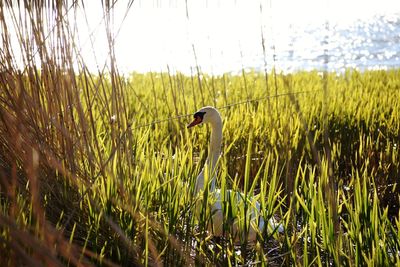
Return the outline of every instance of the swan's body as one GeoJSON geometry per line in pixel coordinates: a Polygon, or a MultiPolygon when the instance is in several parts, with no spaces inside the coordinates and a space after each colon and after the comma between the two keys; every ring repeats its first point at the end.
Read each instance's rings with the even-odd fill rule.
{"type": "MultiPolygon", "coordinates": [[[[223,216],[224,208],[222,203],[231,201],[231,207],[244,207],[247,203],[246,221],[250,223],[248,235],[248,240],[255,240],[258,232],[262,233],[265,227],[265,223],[260,211],[260,204],[255,198],[247,197],[242,193],[230,190],[223,191],[215,188],[216,180],[216,165],[221,153],[222,137],[222,120],[218,111],[212,107],[203,107],[194,114],[194,121],[187,126],[189,128],[202,123],[209,123],[211,127],[211,132],[209,152],[205,165],[196,180],[195,194],[198,195],[208,184],[205,184],[205,177],[209,177],[209,182],[210,186],[209,189],[212,205],[211,210],[212,214],[212,224],[209,224],[209,228],[215,236],[219,236],[223,234],[223,216]],[[206,170],[208,175],[205,174],[206,170]]],[[[235,236],[239,229],[245,222],[244,217],[239,221],[237,218],[232,221],[231,230],[235,236]]],[[[278,232],[283,232],[283,227],[272,218],[269,220],[270,231],[277,229],[278,232]]],[[[242,210],[241,214],[245,214],[242,210]]]]}

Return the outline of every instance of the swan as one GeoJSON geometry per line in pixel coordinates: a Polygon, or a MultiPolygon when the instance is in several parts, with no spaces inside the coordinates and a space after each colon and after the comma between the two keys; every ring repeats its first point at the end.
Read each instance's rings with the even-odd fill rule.
{"type": "MultiPolygon", "coordinates": [[[[232,207],[242,207],[245,200],[247,204],[247,222],[250,221],[250,227],[248,227],[248,232],[247,241],[255,241],[257,236],[257,232],[262,232],[266,224],[260,212],[261,206],[255,197],[246,197],[243,193],[231,190],[222,191],[216,188],[216,166],[221,153],[222,137],[222,119],[219,111],[215,108],[210,106],[206,106],[194,113],[194,120],[186,126],[189,128],[202,124],[209,124],[211,127],[211,133],[208,156],[204,165],[196,180],[195,191],[195,195],[199,195],[209,183],[209,197],[211,197],[211,205],[212,223],[207,226],[214,236],[219,236],[223,235],[223,222],[224,202],[230,201],[232,207]],[[209,181],[205,183],[205,177],[209,177],[209,181]]],[[[275,218],[271,217],[267,231],[272,231],[283,232],[283,226],[276,222],[275,218]]],[[[231,228],[236,238],[239,229],[244,223],[244,218],[239,221],[236,217],[232,222],[231,228]]]]}

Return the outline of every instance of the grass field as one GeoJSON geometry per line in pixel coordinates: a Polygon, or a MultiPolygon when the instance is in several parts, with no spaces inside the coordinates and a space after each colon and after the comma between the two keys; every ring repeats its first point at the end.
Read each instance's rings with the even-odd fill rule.
{"type": "MultiPolygon", "coordinates": [[[[75,45],[61,23],[51,37],[42,41],[41,36],[48,31],[47,26],[36,20],[18,24],[22,28],[32,22],[32,32],[21,30],[22,53],[26,60],[26,68],[22,71],[15,66],[12,52],[14,48],[3,35],[3,44],[8,44],[1,54],[0,99],[0,256],[3,266],[27,265],[126,266],[247,265],[290,265],[399,266],[400,258],[399,164],[400,116],[400,70],[331,73],[305,72],[286,74],[245,71],[237,75],[212,76],[198,72],[190,76],[179,73],[133,73],[128,77],[119,75],[115,59],[111,57],[111,67],[91,74],[79,58],[78,70],[73,68],[75,45]],[[284,225],[284,233],[259,232],[257,243],[237,242],[228,230],[223,237],[214,237],[206,230],[210,217],[210,199],[206,192],[200,196],[193,196],[195,180],[206,158],[210,129],[204,126],[193,129],[186,128],[196,110],[207,105],[219,107],[224,123],[222,157],[218,164],[217,187],[242,191],[249,196],[258,196],[265,220],[273,216],[284,225]],[[29,60],[34,42],[46,43],[37,56],[40,63],[29,60]],[[61,46],[55,45],[58,39],[63,41],[61,46]],[[36,39],[22,38],[26,35],[36,39]]],[[[232,204],[230,208],[235,211],[224,219],[228,227],[232,217],[243,218],[246,207],[232,204]]],[[[60,15],[62,7],[55,7],[54,16],[60,15]]],[[[5,19],[0,17],[0,26],[6,30],[5,19]]]]}
{"type": "Polygon", "coordinates": [[[349,71],[342,75],[331,73],[324,78],[317,72],[270,76],[267,88],[264,75],[256,72],[235,75],[190,77],[165,73],[132,74],[128,79],[114,76],[115,86],[110,77],[100,77],[87,74],[71,75],[56,72],[57,81],[44,71],[36,75],[3,74],[1,100],[1,226],[1,254],[9,263],[26,262],[85,264],[154,264],[182,265],[196,262],[200,264],[241,264],[255,262],[307,265],[312,263],[340,265],[395,264],[399,259],[399,198],[397,183],[399,175],[399,102],[400,74],[398,70],[365,72],[349,71]],[[256,244],[236,244],[228,232],[224,238],[214,238],[205,231],[209,215],[196,216],[196,202],[204,201],[193,196],[194,181],[206,156],[209,132],[206,127],[188,131],[186,127],[192,116],[175,117],[181,114],[189,114],[207,103],[219,107],[224,120],[223,155],[219,165],[218,187],[242,190],[247,183],[248,194],[259,194],[265,217],[277,216],[285,226],[284,234],[261,233],[256,244]],[[262,100],[226,107],[232,103],[241,102],[245,98],[262,100]],[[265,98],[276,93],[279,97],[265,98]],[[322,89],[327,81],[327,92],[322,89]]]}

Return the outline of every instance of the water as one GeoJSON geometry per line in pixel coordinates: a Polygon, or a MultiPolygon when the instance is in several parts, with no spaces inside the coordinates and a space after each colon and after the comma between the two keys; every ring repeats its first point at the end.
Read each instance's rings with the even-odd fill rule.
{"type": "MultiPolygon", "coordinates": [[[[368,69],[384,69],[400,67],[400,0],[338,0],[330,2],[329,0],[264,0],[254,1],[242,0],[188,1],[184,0],[154,1],[136,0],[129,9],[125,1],[117,1],[112,12],[111,23],[116,59],[121,73],[156,71],[179,71],[188,74],[196,72],[196,66],[200,67],[202,71],[213,74],[229,72],[238,73],[242,69],[269,70],[275,68],[280,71],[291,72],[302,70],[332,70],[342,72],[345,68],[368,69]]],[[[81,7],[75,12],[70,11],[68,15],[69,23],[74,30],[75,42],[87,67],[92,71],[109,64],[109,47],[105,30],[104,13],[101,4],[95,1],[85,4],[85,11],[81,7]]],[[[15,33],[11,31],[17,64],[23,65],[18,51],[19,43],[15,33]]],[[[9,26],[13,25],[10,13],[4,16],[9,19],[9,26]]]]}
{"type": "Polygon", "coordinates": [[[391,15],[393,16],[376,16],[371,19],[354,21],[351,25],[331,24],[313,26],[309,25],[307,29],[301,28],[294,29],[291,35],[287,46],[282,49],[276,48],[276,63],[279,68],[285,71],[298,70],[309,70],[316,69],[321,70],[326,68],[329,70],[342,71],[346,68],[356,68],[361,70],[370,69],[384,69],[400,67],[400,16],[391,15]]]}
{"type": "Polygon", "coordinates": [[[242,68],[260,70],[276,68],[280,71],[289,72],[304,70],[322,70],[326,69],[340,72],[347,68],[353,68],[361,70],[372,69],[386,69],[400,67],[400,1],[385,0],[381,1],[338,0],[329,5],[328,1],[307,0],[297,1],[226,1],[222,0],[206,4],[188,5],[187,10],[185,3],[178,3],[174,6],[144,6],[140,3],[132,9],[134,19],[129,23],[129,33],[122,30],[121,35],[122,43],[129,43],[131,48],[128,53],[124,48],[119,49],[119,64],[126,71],[133,70],[142,72],[166,70],[181,71],[189,74],[194,72],[197,64],[205,72],[216,74],[227,72],[240,72],[242,68]],[[265,54],[264,55],[262,37],[264,37],[265,54]]]}

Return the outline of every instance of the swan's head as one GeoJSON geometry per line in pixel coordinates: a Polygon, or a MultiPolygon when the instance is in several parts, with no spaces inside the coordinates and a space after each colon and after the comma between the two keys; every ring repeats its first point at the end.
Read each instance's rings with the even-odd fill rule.
{"type": "Polygon", "coordinates": [[[209,106],[205,107],[204,107],[199,110],[193,115],[194,119],[187,127],[188,128],[204,123],[212,123],[219,122],[221,121],[221,117],[217,109],[213,107],[209,106]]]}

